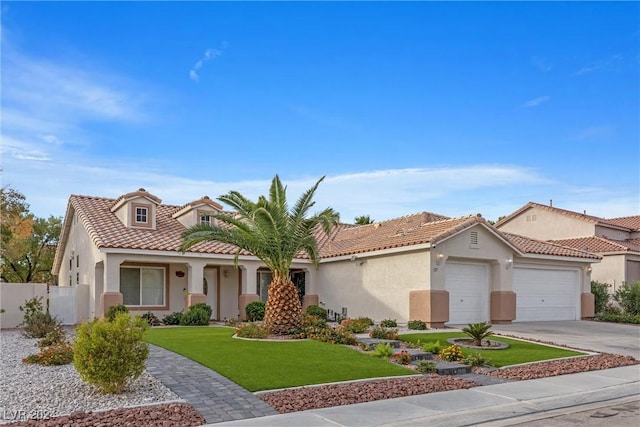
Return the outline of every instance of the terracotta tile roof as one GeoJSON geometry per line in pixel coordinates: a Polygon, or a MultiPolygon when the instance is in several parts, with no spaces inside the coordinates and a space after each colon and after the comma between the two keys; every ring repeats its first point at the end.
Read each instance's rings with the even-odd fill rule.
{"type": "MultiPolygon", "coordinates": [[[[525,211],[532,208],[537,208],[564,215],[569,217],[596,224],[610,225],[615,227],[630,228],[629,226],[621,224],[625,218],[613,219],[611,220],[582,213],[571,211],[537,203],[533,202],[530,202],[502,219],[495,224],[499,227],[525,211]]],[[[638,218],[636,222],[640,223],[640,216],[636,217],[626,217],[629,218],[638,218]]]]}
{"type": "Polygon", "coordinates": [[[636,216],[631,216],[616,218],[612,218],[605,220],[609,223],[628,228],[634,231],[640,231],[640,215],[634,215],[636,216]]]}
{"type": "Polygon", "coordinates": [[[468,216],[460,218],[449,218],[436,214],[424,212],[368,225],[343,227],[323,243],[320,250],[320,254],[322,258],[336,257],[380,250],[403,247],[436,242],[479,222],[486,222],[480,216],[468,216]]]}
{"type": "Polygon", "coordinates": [[[550,255],[555,256],[562,256],[578,258],[593,259],[600,259],[601,257],[595,254],[564,245],[560,244],[557,242],[548,242],[537,240],[522,236],[509,233],[501,232],[504,237],[508,241],[514,246],[526,254],[550,255]]]}
{"type": "Polygon", "coordinates": [[[603,254],[617,252],[636,252],[640,253],[640,239],[630,239],[623,241],[619,241],[597,236],[592,236],[588,237],[554,240],[551,242],[581,250],[585,250],[590,252],[603,254]]]}

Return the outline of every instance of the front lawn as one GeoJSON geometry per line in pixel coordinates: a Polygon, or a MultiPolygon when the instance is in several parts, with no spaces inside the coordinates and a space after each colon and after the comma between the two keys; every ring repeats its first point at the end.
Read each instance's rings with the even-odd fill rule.
{"type": "Polygon", "coordinates": [[[145,341],[178,353],[214,370],[250,391],[258,391],[332,382],[389,376],[411,375],[416,373],[405,368],[340,345],[334,345],[311,340],[279,342],[233,339],[234,328],[218,327],[177,327],[175,328],[152,328],[145,333],[145,341]]]}
{"type": "MultiPolygon", "coordinates": [[[[492,366],[501,367],[524,363],[540,361],[559,358],[584,355],[585,353],[528,342],[496,336],[489,336],[490,340],[505,342],[509,344],[509,348],[504,350],[479,350],[466,348],[462,347],[463,356],[480,353],[492,366]]],[[[417,333],[400,335],[401,340],[407,342],[424,344],[429,342],[440,341],[442,348],[450,345],[446,340],[450,338],[455,338],[468,337],[464,333],[458,332],[445,332],[441,333],[417,333]]]]}

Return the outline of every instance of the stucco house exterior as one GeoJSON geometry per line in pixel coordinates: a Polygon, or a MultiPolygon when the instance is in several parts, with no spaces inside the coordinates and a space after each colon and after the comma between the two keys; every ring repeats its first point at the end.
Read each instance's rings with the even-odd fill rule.
{"type": "Polygon", "coordinates": [[[591,276],[594,280],[612,285],[611,292],[615,291],[622,283],[640,281],[640,215],[617,218],[602,218],[555,207],[551,203],[547,205],[530,202],[499,221],[495,226],[501,231],[514,233],[589,252],[602,256],[602,261],[592,266],[593,270],[591,276]]]}
{"type": "MultiPolygon", "coordinates": [[[[292,278],[301,291],[303,306],[316,304],[349,317],[368,316],[375,319],[394,318],[400,322],[423,320],[433,327],[484,321],[495,323],[532,320],[575,320],[593,316],[593,296],[590,292],[590,266],[602,259],[597,254],[500,231],[478,215],[455,218],[425,212],[367,225],[340,224],[328,235],[318,234],[320,263],[317,269],[304,254],[292,262],[292,278]]],[[[69,198],[61,236],[54,263],[54,272],[60,286],[90,285],[90,317],[101,317],[109,306],[124,303],[133,312],[153,311],[160,317],[203,301],[212,306],[214,319],[245,318],[244,308],[249,302],[266,298],[271,275],[261,262],[250,253],[240,251],[237,268],[232,262],[238,248],[219,242],[202,242],[183,253],[178,251],[183,230],[197,223],[215,221],[214,214],[223,208],[207,196],[180,206],[166,205],[157,197],[142,188],[115,199],[73,195],[69,198]]]]}

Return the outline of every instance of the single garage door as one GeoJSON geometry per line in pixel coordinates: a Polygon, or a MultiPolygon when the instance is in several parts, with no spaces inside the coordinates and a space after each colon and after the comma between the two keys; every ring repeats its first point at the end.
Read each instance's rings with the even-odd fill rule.
{"type": "Polygon", "coordinates": [[[541,321],[574,320],[579,319],[578,304],[579,294],[578,271],[572,270],[514,267],[513,289],[516,294],[516,321],[541,321]]]}
{"type": "Polygon", "coordinates": [[[449,293],[449,324],[466,324],[489,321],[489,295],[488,266],[483,264],[461,263],[454,263],[448,262],[446,266],[446,280],[445,278],[446,289],[449,293]]]}

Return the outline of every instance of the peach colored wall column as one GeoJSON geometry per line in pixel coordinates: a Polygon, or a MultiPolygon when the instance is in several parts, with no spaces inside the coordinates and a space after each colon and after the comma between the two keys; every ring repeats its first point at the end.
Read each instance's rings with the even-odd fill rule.
{"type": "Polygon", "coordinates": [[[424,320],[430,328],[443,328],[445,323],[449,321],[449,295],[448,291],[440,290],[424,290],[420,291],[411,291],[409,295],[409,320],[424,320]]]}
{"type": "Polygon", "coordinates": [[[239,297],[239,310],[240,320],[246,321],[247,319],[245,308],[248,304],[254,301],[258,301],[260,297],[256,294],[241,294],[239,297]]]}
{"type": "Polygon", "coordinates": [[[206,295],[203,294],[205,293],[189,293],[187,296],[187,300],[186,302],[187,308],[193,305],[200,303],[206,303],[207,301],[206,295]]]}
{"type": "Polygon", "coordinates": [[[515,319],[516,313],[516,294],[511,291],[492,291],[490,297],[490,302],[491,324],[510,324],[515,319]]]}
{"type": "Polygon", "coordinates": [[[123,303],[123,297],[122,293],[118,292],[105,292],[100,295],[100,306],[101,308],[100,317],[104,317],[110,307],[119,305],[123,303]]]}
{"type": "Polygon", "coordinates": [[[319,296],[317,295],[304,295],[303,298],[302,307],[305,311],[307,307],[311,305],[319,305],[319,296]]]}
{"type": "Polygon", "coordinates": [[[590,293],[581,293],[581,318],[584,319],[593,318],[595,314],[595,298],[593,294],[589,292],[590,293]]]}

